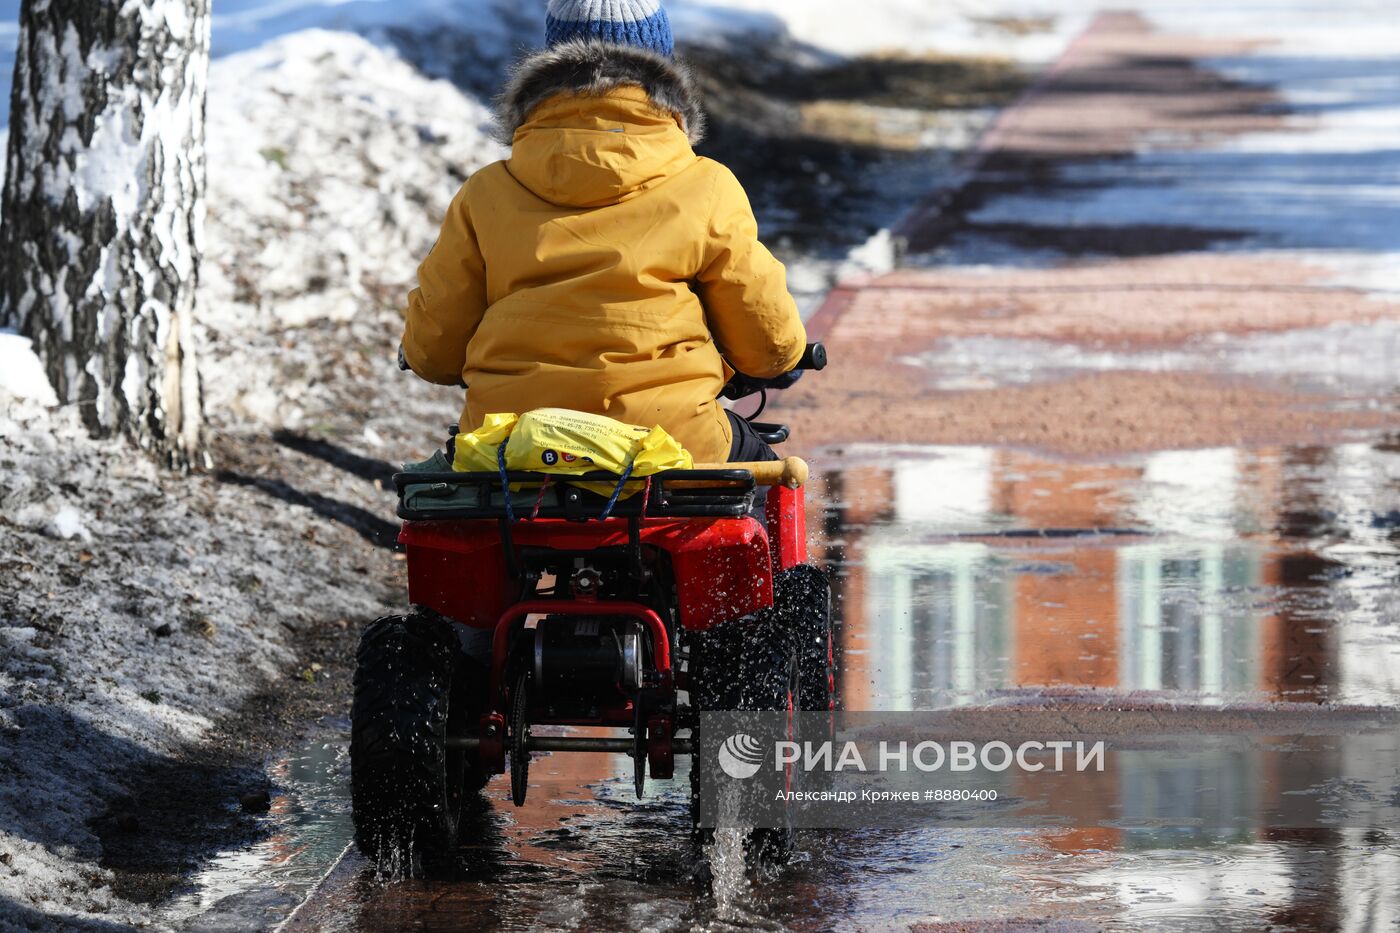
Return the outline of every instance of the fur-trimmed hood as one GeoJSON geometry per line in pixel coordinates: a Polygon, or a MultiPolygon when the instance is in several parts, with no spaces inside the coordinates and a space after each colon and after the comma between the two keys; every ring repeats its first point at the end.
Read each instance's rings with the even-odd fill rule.
{"type": "Polygon", "coordinates": [[[577,39],[527,56],[515,67],[507,84],[496,100],[496,119],[499,136],[506,145],[539,105],[558,94],[571,93],[582,96],[601,97],[620,87],[631,85],[640,86],[658,109],[679,116],[692,146],[704,137],[705,121],[700,96],[690,71],[683,64],[642,49],[577,39]]]}

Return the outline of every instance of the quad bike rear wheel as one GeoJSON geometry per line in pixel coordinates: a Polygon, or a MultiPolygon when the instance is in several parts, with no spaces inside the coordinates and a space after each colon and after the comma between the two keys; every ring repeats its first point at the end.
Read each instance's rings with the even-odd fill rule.
{"type": "MultiPolygon", "coordinates": [[[[829,580],[821,569],[803,564],[775,576],[775,600],[773,608],[750,619],[740,620],[691,637],[689,668],[692,707],[698,711],[789,711],[790,738],[796,741],[797,711],[829,711],[835,708],[835,669],[829,580]]],[[[790,829],[766,828],[751,830],[745,846],[748,855],[758,861],[783,862],[791,854],[793,835],[790,829]]],[[[697,815],[702,769],[691,764],[692,815],[697,815]]],[[[702,842],[709,834],[697,830],[697,836],[702,842]]]]}
{"type": "Polygon", "coordinates": [[[480,789],[489,777],[466,751],[447,748],[449,734],[461,734],[478,715],[482,704],[477,695],[485,683],[486,671],[462,652],[452,622],[430,611],[417,608],[409,614],[384,617],[366,627],[357,652],[352,708],[350,750],[353,818],[357,845],[365,855],[393,873],[410,874],[446,863],[456,846],[463,797],[480,789]]]}
{"type": "MultiPolygon", "coordinates": [[[[756,618],[736,621],[710,630],[692,639],[689,661],[692,706],[698,711],[767,711],[792,713],[796,708],[799,680],[798,654],[792,638],[773,613],[762,613],[756,618]]],[[[791,830],[770,827],[749,829],[744,842],[745,855],[755,863],[784,863],[791,853],[792,837],[791,830]]],[[[692,820],[698,818],[703,769],[693,760],[690,771],[692,820]]],[[[695,826],[695,840],[703,845],[712,838],[713,831],[695,826]]]]}
{"type": "Polygon", "coordinates": [[[799,685],[796,708],[805,712],[827,712],[836,709],[836,666],[830,579],[824,570],[811,565],[800,565],[775,575],[775,608],[783,625],[794,640],[798,657],[799,685]]]}

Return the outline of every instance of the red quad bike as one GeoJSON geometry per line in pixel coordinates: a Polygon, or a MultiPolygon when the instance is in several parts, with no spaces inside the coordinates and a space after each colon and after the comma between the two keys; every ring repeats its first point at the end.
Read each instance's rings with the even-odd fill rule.
{"type": "MultiPolygon", "coordinates": [[[[632,757],[636,794],[643,796],[646,778],[671,779],[676,758],[697,748],[698,710],[832,710],[835,676],[829,583],[823,571],[808,563],[803,491],[808,469],[799,459],[766,463],[733,464],[661,473],[635,482],[645,489],[627,498],[597,494],[577,485],[582,480],[620,489],[620,477],[606,472],[569,477],[523,472],[406,472],[395,475],[412,609],[369,624],[359,645],[354,683],[351,749],[353,812],[357,844],[373,860],[414,868],[448,864],[457,845],[463,800],[509,766],[512,798],[517,807],[526,802],[530,761],[534,753],[621,753],[632,757]],[[557,734],[535,734],[538,726],[605,727],[612,736],[557,734]]],[[[781,859],[786,854],[787,833],[754,832],[749,851],[781,859]]],[[[798,368],[823,369],[825,350],[810,344],[798,368]]],[[[768,444],[787,439],[787,426],[754,424],[768,444]]],[[[764,389],[761,382],[737,380],[725,388],[730,397],[764,389]]],[[[699,768],[692,768],[692,803],[697,799],[699,768]]]]}

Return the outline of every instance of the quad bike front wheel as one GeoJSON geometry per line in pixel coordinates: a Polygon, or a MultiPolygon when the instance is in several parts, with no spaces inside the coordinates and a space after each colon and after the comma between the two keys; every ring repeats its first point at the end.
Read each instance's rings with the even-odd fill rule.
{"type": "Polygon", "coordinates": [[[462,733],[478,714],[481,705],[473,695],[485,681],[485,671],[462,652],[452,622],[434,613],[419,608],[407,615],[383,617],[366,627],[358,649],[351,716],[350,752],[353,817],[357,845],[368,858],[397,873],[411,873],[446,862],[455,847],[463,797],[482,788],[488,776],[466,751],[447,748],[447,735],[462,733]]]}

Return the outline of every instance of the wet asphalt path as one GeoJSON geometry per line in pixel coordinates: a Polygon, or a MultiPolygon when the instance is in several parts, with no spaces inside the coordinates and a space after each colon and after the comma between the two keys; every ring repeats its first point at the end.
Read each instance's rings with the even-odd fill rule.
{"type": "MultiPolygon", "coordinates": [[[[904,226],[915,252],[905,269],[838,289],[811,322],[831,348],[832,368],[792,389],[778,409],[821,474],[812,491],[814,545],[839,576],[843,706],[871,710],[956,709],[991,722],[1011,711],[1109,719],[1125,733],[1146,723],[1220,735],[1304,716],[1346,733],[1356,718],[1400,709],[1400,614],[1395,607],[1400,535],[1400,423],[1394,350],[1400,350],[1400,183],[1398,25],[1368,7],[1259,4],[1228,14],[1208,5],[1101,15],[1038,86],[1000,119],[953,192],[942,192],[904,226]]],[[[241,920],[294,929],[997,929],[1394,929],[1400,922],[1400,840],[1384,832],[1270,828],[1238,833],[1094,824],[1058,829],[808,833],[798,862],[774,878],[731,872],[733,852],[710,851],[719,878],[713,896],[696,879],[682,770],[639,805],[631,798],[628,758],[557,756],[536,763],[529,806],[513,809],[502,780],[492,783],[452,880],[386,882],[344,846],[347,823],[342,746],[334,730],[285,762],[285,834],[222,867],[241,920]],[[284,893],[254,896],[248,876],[284,893]]],[[[1105,810],[1131,811],[1127,787],[1104,787],[1105,810]]],[[[1186,784],[1178,804],[1188,812],[1199,785],[1186,784]]]]}

